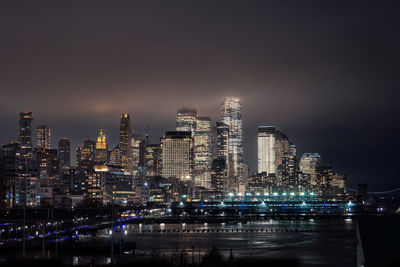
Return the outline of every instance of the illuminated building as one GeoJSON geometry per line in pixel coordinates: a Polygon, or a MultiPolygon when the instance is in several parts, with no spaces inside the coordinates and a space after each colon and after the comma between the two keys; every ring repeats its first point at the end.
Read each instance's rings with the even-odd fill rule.
{"type": "MultiPolygon", "coordinates": [[[[288,138],[285,134],[280,131],[275,131],[275,173],[277,172],[278,168],[282,168],[283,159],[285,154],[289,152],[290,143],[288,138]]],[[[280,180],[283,177],[279,177],[280,180]]]]}
{"type": "Polygon", "coordinates": [[[125,113],[121,115],[120,128],[119,152],[120,156],[119,165],[127,172],[131,174],[133,173],[133,161],[132,146],[131,141],[132,143],[132,133],[131,126],[130,115],[125,113]]]}
{"type": "Polygon", "coordinates": [[[185,108],[180,108],[182,109],[178,109],[177,113],[176,124],[176,131],[184,131],[191,132],[192,137],[196,129],[197,115],[197,110],[193,109],[185,108]]]}
{"type": "Polygon", "coordinates": [[[50,126],[46,125],[38,125],[37,128],[37,148],[42,149],[50,149],[51,147],[51,130],[50,126]]]}
{"type": "Polygon", "coordinates": [[[86,188],[85,183],[86,185],[86,174],[82,172],[76,170],[76,169],[71,168],[66,170],[61,174],[62,188],[62,192],[66,195],[83,195],[84,191],[86,188]]]}
{"type": "Polygon", "coordinates": [[[27,112],[22,112],[18,115],[20,116],[19,123],[20,128],[19,131],[19,136],[18,140],[21,145],[21,148],[24,153],[28,153],[28,152],[32,151],[32,133],[31,124],[33,119],[31,111],[25,111],[27,112]]]}
{"type": "Polygon", "coordinates": [[[134,194],[132,181],[134,180],[131,175],[126,173],[121,167],[114,166],[100,165],[96,165],[94,168],[95,171],[87,175],[87,187],[86,189],[87,193],[87,197],[90,201],[97,202],[103,204],[111,204],[114,198],[114,204],[126,205],[130,201],[134,194]]]}
{"type": "Polygon", "coordinates": [[[0,179],[2,187],[0,189],[2,202],[0,206],[6,206],[10,208],[24,206],[24,205],[33,207],[38,206],[40,202],[39,189],[39,174],[37,161],[33,157],[23,154],[27,152],[26,148],[22,151],[20,143],[10,143],[1,147],[0,152],[0,179]]]}
{"type": "Polygon", "coordinates": [[[228,152],[229,129],[229,127],[225,124],[220,122],[216,122],[217,126],[216,130],[217,140],[216,144],[217,146],[217,157],[221,159],[223,159],[227,161],[229,153],[228,152]]]}
{"type": "Polygon", "coordinates": [[[192,180],[193,174],[193,140],[190,132],[167,131],[165,137],[161,138],[162,160],[162,176],[165,178],[176,178],[180,180],[192,180]]]}
{"type": "Polygon", "coordinates": [[[276,170],[275,159],[276,154],[275,153],[275,128],[270,126],[259,126],[258,129],[258,135],[257,139],[258,149],[258,173],[267,173],[268,175],[275,174],[276,170]]]}
{"type": "Polygon", "coordinates": [[[131,140],[132,160],[133,167],[133,171],[132,173],[133,177],[138,177],[143,175],[143,166],[144,146],[144,141],[142,137],[138,135],[133,135],[131,140]]]}
{"type": "Polygon", "coordinates": [[[112,165],[116,166],[120,166],[120,160],[121,158],[120,153],[119,144],[110,152],[109,159],[109,164],[112,165]]]}
{"type": "Polygon", "coordinates": [[[103,132],[102,129],[100,129],[99,134],[97,138],[95,154],[95,161],[98,163],[104,163],[108,161],[108,148],[107,144],[106,137],[103,132]]]}
{"type": "Polygon", "coordinates": [[[152,177],[159,176],[161,175],[162,159],[161,146],[158,144],[147,144],[145,148],[144,157],[145,175],[148,176],[152,177]]]}
{"type": "Polygon", "coordinates": [[[70,157],[71,159],[70,152],[70,148],[71,144],[69,140],[69,138],[61,138],[58,143],[58,155],[60,163],[60,166],[61,168],[70,166],[70,157]]]}
{"type": "Polygon", "coordinates": [[[239,98],[225,97],[221,105],[221,114],[220,121],[225,124],[229,127],[228,150],[228,159],[227,163],[231,184],[230,182],[230,187],[238,189],[240,184],[244,183],[243,165],[244,161],[243,152],[242,124],[242,107],[239,98]],[[232,168],[231,168],[230,164],[232,162],[232,168]]]}
{"type": "Polygon", "coordinates": [[[95,156],[96,142],[90,139],[88,139],[84,141],[84,143],[83,147],[77,147],[76,152],[76,166],[78,170],[88,171],[92,169],[95,161],[95,156]]]}
{"type": "Polygon", "coordinates": [[[295,145],[291,144],[289,147],[289,152],[284,153],[283,159],[282,162],[282,186],[290,189],[295,188],[296,188],[296,183],[297,183],[296,179],[297,159],[297,150],[295,145]]]}
{"type": "Polygon", "coordinates": [[[226,161],[223,159],[216,159],[212,161],[211,175],[211,179],[212,189],[213,191],[214,189],[216,198],[223,198],[227,193],[227,187],[226,183],[227,175],[227,170],[226,161]]]}
{"type": "Polygon", "coordinates": [[[208,188],[211,188],[211,176],[212,150],[211,144],[212,140],[211,127],[211,119],[208,117],[197,117],[197,127],[195,132],[193,136],[194,150],[193,148],[194,164],[194,169],[195,185],[208,188]]]}
{"type": "Polygon", "coordinates": [[[333,198],[342,199],[344,196],[345,198],[346,190],[346,185],[347,187],[346,181],[347,183],[346,175],[342,173],[333,173],[332,176],[330,183],[331,197],[333,198]]]}
{"type": "Polygon", "coordinates": [[[59,173],[59,168],[58,153],[56,149],[36,149],[35,152],[36,160],[38,161],[40,168],[39,167],[40,173],[40,180],[41,186],[53,186],[55,185],[56,177],[59,173]]]}
{"type": "Polygon", "coordinates": [[[299,164],[299,169],[303,174],[307,174],[311,177],[310,178],[309,184],[312,186],[317,186],[318,167],[320,166],[321,162],[321,158],[319,154],[317,153],[304,153],[301,158],[299,164]]]}

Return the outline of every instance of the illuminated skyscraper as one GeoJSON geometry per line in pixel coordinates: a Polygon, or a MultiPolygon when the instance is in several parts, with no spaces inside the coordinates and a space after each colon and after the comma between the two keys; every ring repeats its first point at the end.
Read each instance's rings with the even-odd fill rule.
{"type": "Polygon", "coordinates": [[[77,147],[76,152],[76,165],[77,169],[86,171],[84,170],[92,169],[94,165],[95,159],[96,142],[90,139],[88,139],[84,141],[84,143],[83,147],[77,147]]]}
{"type": "Polygon", "coordinates": [[[133,177],[137,177],[142,175],[143,173],[143,166],[144,146],[144,139],[139,135],[134,134],[132,137],[131,144],[132,153],[133,169],[133,174],[132,172],[133,177]]]}
{"type": "Polygon", "coordinates": [[[162,158],[162,176],[165,178],[177,178],[181,180],[192,180],[193,176],[193,140],[190,132],[169,131],[161,140],[162,158]]]}
{"type": "Polygon", "coordinates": [[[60,166],[57,153],[57,149],[53,149],[37,148],[39,149],[35,149],[35,155],[40,167],[40,182],[41,186],[55,186],[56,181],[56,177],[59,173],[59,166],[60,166]]]}
{"type": "Polygon", "coordinates": [[[27,112],[22,112],[18,115],[20,116],[19,123],[20,128],[19,131],[19,137],[18,141],[20,142],[23,153],[26,153],[32,151],[32,133],[31,124],[33,119],[31,111],[25,111],[27,112]]]}
{"type": "Polygon", "coordinates": [[[51,147],[51,130],[50,126],[46,125],[38,125],[37,128],[37,148],[42,149],[50,149],[51,147]]]}
{"type": "Polygon", "coordinates": [[[58,153],[59,157],[60,165],[61,168],[70,166],[70,148],[71,144],[68,138],[61,138],[58,143],[58,153]]]}
{"type": "Polygon", "coordinates": [[[194,169],[195,185],[204,187],[211,188],[211,175],[212,153],[212,149],[211,145],[212,141],[211,126],[211,121],[210,117],[197,117],[196,129],[193,137],[194,147],[194,169]]]}
{"type": "Polygon", "coordinates": [[[150,176],[152,177],[161,175],[162,160],[161,157],[162,157],[161,148],[159,144],[147,144],[145,148],[144,157],[144,164],[146,172],[146,176],[150,176]]]}
{"type": "Polygon", "coordinates": [[[133,163],[132,144],[131,146],[132,138],[132,133],[131,126],[130,115],[125,113],[121,115],[120,132],[120,140],[119,144],[120,156],[120,166],[127,172],[131,174],[133,173],[133,163]]]}
{"type": "Polygon", "coordinates": [[[217,158],[227,160],[228,158],[228,148],[229,132],[229,128],[226,124],[219,122],[217,122],[216,135],[217,135],[216,139],[217,153],[217,158]]]}
{"type": "Polygon", "coordinates": [[[318,174],[318,169],[321,164],[321,156],[317,153],[304,153],[301,158],[299,164],[299,169],[303,174],[307,174],[310,178],[309,183],[312,186],[317,186],[318,174]]]}
{"type": "Polygon", "coordinates": [[[244,176],[243,165],[244,161],[243,150],[242,125],[242,107],[239,98],[229,97],[225,97],[221,105],[221,122],[225,124],[229,127],[228,150],[229,157],[228,161],[232,161],[232,168],[229,168],[229,164],[227,164],[229,172],[230,179],[238,185],[230,185],[238,188],[239,184],[244,183],[244,176]]]}
{"type": "Polygon", "coordinates": [[[108,161],[108,148],[107,144],[106,137],[104,134],[102,129],[100,129],[99,134],[97,138],[95,154],[95,161],[98,163],[104,163],[108,161]]]}
{"type": "Polygon", "coordinates": [[[191,132],[192,136],[193,136],[196,129],[196,125],[197,119],[196,120],[197,114],[197,109],[181,108],[177,110],[176,129],[178,131],[186,131],[191,132]]]}
{"type": "Polygon", "coordinates": [[[257,140],[258,148],[258,173],[262,173],[264,172],[268,174],[268,175],[276,173],[275,164],[275,128],[270,126],[259,126],[258,129],[258,136],[257,140]]]}
{"type": "Polygon", "coordinates": [[[212,161],[211,178],[212,188],[215,192],[215,196],[220,199],[225,195],[227,190],[226,188],[227,174],[226,161],[223,159],[216,159],[212,161]]]}
{"type": "Polygon", "coordinates": [[[282,167],[283,158],[285,154],[285,153],[289,153],[289,151],[290,143],[288,138],[285,134],[280,131],[275,131],[275,169],[277,173],[278,168],[281,169],[282,167]]]}

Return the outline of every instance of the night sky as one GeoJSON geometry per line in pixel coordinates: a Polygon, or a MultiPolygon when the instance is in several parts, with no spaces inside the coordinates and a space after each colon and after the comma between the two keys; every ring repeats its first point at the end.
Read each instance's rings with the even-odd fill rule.
{"type": "Polygon", "coordinates": [[[121,113],[131,113],[134,132],[142,134],[149,123],[151,141],[156,143],[166,130],[174,130],[177,107],[195,107],[200,115],[211,116],[215,122],[219,116],[219,104],[224,96],[238,96],[242,99],[243,113],[245,156],[252,170],[256,170],[256,134],[258,125],[274,125],[286,134],[297,145],[299,152],[319,152],[325,162],[333,165],[336,170],[348,173],[348,186],[355,189],[357,183],[367,182],[372,190],[384,190],[400,186],[399,173],[400,129],[399,125],[400,67],[400,3],[393,1],[214,1],[73,1],[0,1],[0,144],[17,139],[19,111],[32,110],[35,128],[37,124],[50,124],[53,132],[52,143],[54,147],[61,136],[70,137],[74,147],[81,144],[86,137],[96,138],[99,129],[103,128],[113,148],[119,139],[119,117],[121,113]]]}

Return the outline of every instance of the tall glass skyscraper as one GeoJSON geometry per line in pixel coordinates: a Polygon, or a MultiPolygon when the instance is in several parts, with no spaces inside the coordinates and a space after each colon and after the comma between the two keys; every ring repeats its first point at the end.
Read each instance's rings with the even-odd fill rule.
{"type": "Polygon", "coordinates": [[[195,182],[196,186],[200,186],[208,188],[211,188],[211,175],[212,153],[212,148],[211,117],[197,117],[197,121],[196,130],[193,137],[194,147],[194,170],[195,182]]]}
{"type": "Polygon", "coordinates": [[[197,109],[181,108],[177,111],[176,127],[176,131],[183,131],[192,132],[192,138],[196,129],[197,115],[197,109]]]}
{"type": "Polygon", "coordinates": [[[32,151],[32,133],[31,124],[33,120],[32,113],[31,111],[24,111],[26,112],[22,112],[18,115],[20,116],[19,123],[20,128],[19,131],[19,141],[21,145],[21,148],[24,153],[32,151]]]}
{"type": "Polygon", "coordinates": [[[165,137],[161,139],[162,159],[162,176],[165,178],[177,178],[177,179],[190,181],[193,177],[193,140],[191,136],[190,132],[174,131],[167,131],[165,137]]]}
{"type": "Polygon", "coordinates": [[[131,142],[132,140],[132,132],[131,128],[130,115],[125,113],[121,115],[120,130],[120,140],[119,144],[120,156],[120,166],[124,168],[125,171],[130,173],[131,175],[133,172],[133,158],[131,142]]]}
{"type": "Polygon", "coordinates": [[[51,130],[50,126],[46,125],[38,125],[37,128],[37,148],[42,149],[50,149],[51,147],[51,130]]]}
{"type": "Polygon", "coordinates": [[[244,171],[243,167],[244,161],[243,151],[242,120],[242,107],[239,98],[229,97],[225,97],[221,105],[221,116],[220,121],[225,124],[229,127],[228,150],[229,157],[228,158],[227,166],[231,166],[233,167],[228,167],[230,179],[234,177],[237,183],[244,183],[244,171]]]}
{"type": "Polygon", "coordinates": [[[267,173],[268,175],[276,173],[275,156],[275,127],[269,126],[259,126],[258,129],[258,135],[257,139],[258,149],[258,173],[267,173]]]}
{"type": "Polygon", "coordinates": [[[60,165],[61,169],[63,167],[67,167],[71,165],[70,162],[70,148],[71,144],[69,140],[69,138],[61,138],[58,143],[58,149],[60,165]]]}

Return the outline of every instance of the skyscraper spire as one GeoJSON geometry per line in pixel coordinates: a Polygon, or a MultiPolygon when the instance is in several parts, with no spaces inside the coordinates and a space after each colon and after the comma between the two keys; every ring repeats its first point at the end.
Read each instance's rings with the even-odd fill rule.
{"type": "Polygon", "coordinates": [[[101,163],[108,161],[108,157],[107,156],[108,152],[107,145],[106,137],[104,134],[102,129],[100,129],[99,132],[99,134],[97,138],[96,147],[95,158],[96,162],[101,163]]]}

